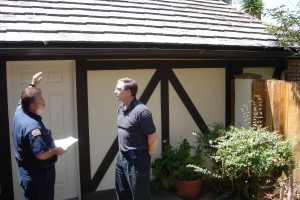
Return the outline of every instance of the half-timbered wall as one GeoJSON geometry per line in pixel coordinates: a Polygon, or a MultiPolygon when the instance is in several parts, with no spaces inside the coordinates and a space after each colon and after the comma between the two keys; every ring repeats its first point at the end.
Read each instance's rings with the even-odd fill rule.
{"type": "MultiPolygon", "coordinates": [[[[138,82],[139,88],[137,98],[140,98],[153,76],[160,76],[160,74],[156,73],[156,69],[121,70],[104,70],[88,71],[87,75],[88,89],[89,135],[90,154],[91,164],[91,174],[93,177],[99,165],[103,160],[107,151],[115,139],[117,131],[116,124],[116,111],[120,102],[117,102],[113,92],[118,79],[124,77],[130,77],[134,79],[138,82]]],[[[224,102],[225,96],[225,70],[222,68],[213,68],[191,69],[188,68],[184,69],[168,69],[173,72],[173,76],[178,78],[179,83],[196,108],[206,124],[211,124],[215,122],[225,123],[225,106],[224,102]]],[[[165,126],[169,126],[169,139],[172,145],[177,146],[177,143],[184,138],[187,138],[191,144],[195,144],[195,138],[192,134],[193,131],[199,131],[199,128],[193,119],[191,115],[178,95],[176,91],[179,89],[177,85],[172,86],[172,82],[168,81],[167,89],[162,89],[159,81],[151,94],[147,104],[153,115],[159,136],[160,144],[163,139],[161,126],[162,122],[161,111],[169,111],[169,122],[165,122],[165,126]],[[161,93],[168,95],[168,102],[163,106],[161,102],[161,93]]],[[[99,190],[111,189],[114,188],[114,165],[115,161],[113,161],[107,172],[98,186],[99,190]]],[[[158,146],[155,157],[159,157],[161,152],[161,145],[158,146]]]]}
{"type": "MultiPolygon", "coordinates": [[[[228,107],[230,110],[230,81],[234,74],[243,73],[242,63],[246,67],[258,66],[262,68],[261,63],[253,62],[239,62],[233,63],[228,61],[204,60],[200,61],[166,60],[161,61],[155,60],[124,60],[120,61],[116,60],[114,61],[77,61],[77,87],[79,140],[81,141],[79,152],[81,167],[81,188],[83,194],[90,194],[96,191],[104,191],[114,188],[114,165],[118,147],[116,136],[116,111],[120,102],[116,102],[115,97],[113,92],[118,79],[124,77],[130,77],[137,80],[139,85],[139,89],[137,97],[149,107],[153,114],[154,120],[157,127],[160,138],[160,144],[156,152],[155,157],[160,156],[162,145],[162,141],[169,140],[175,147],[179,141],[186,137],[193,144],[195,139],[191,132],[196,131],[205,131],[211,123],[218,122],[228,124],[228,107]],[[87,96],[87,99],[83,99],[82,96],[87,96]],[[231,70],[232,66],[237,66],[231,70]]],[[[274,67],[278,66],[278,62],[267,63],[267,68],[263,69],[253,67],[253,70],[258,69],[259,72],[267,75],[274,71],[274,67]]]]}
{"type": "MultiPolygon", "coordinates": [[[[114,167],[114,161],[118,148],[116,137],[116,111],[119,104],[116,100],[113,92],[118,78],[128,76],[137,80],[139,85],[138,98],[148,106],[152,112],[161,140],[169,140],[174,145],[185,136],[191,143],[193,140],[192,131],[205,131],[212,122],[223,122],[228,125],[231,121],[231,81],[234,75],[244,73],[243,69],[251,67],[268,67],[276,67],[274,74],[276,78],[280,75],[282,60],[171,60],[109,60],[89,61],[84,59],[76,61],[75,83],[76,95],[75,99],[77,107],[77,126],[78,132],[80,191],[82,200],[92,198],[99,199],[99,193],[94,194],[95,191],[108,191],[114,194],[112,190],[114,179],[113,175],[114,167]]],[[[1,197],[13,199],[12,176],[6,172],[11,172],[11,166],[9,138],[8,107],[2,107],[1,119],[3,131],[1,135],[1,156],[6,164],[0,166],[1,197]]],[[[4,92],[0,98],[3,105],[7,105],[7,80],[12,79],[6,75],[6,63],[10,61],[4,59],[0,64],[1,88],[4,92]]],[[[159,156],[162,146],[159,144],[155,157],[159,156]]],[[[23,60],[19,58],[14,60],[23,60]]]]}
{"type": "Polygon", "coordinates": [[[77,78],[78,122],[79,139],[81,142],[79,149],[81,167],[81,180],[82,192],[85,194],[100,190],[114,189],[114,162],[118,147],[117,141],[116,112],[117,108],[120,103],[115,100],[114,90],[118,79],[124,77],[130,77],[138,81],[139,89],[137,97],[149,107],[153,115],[159,136],[160,144],[156,152],[155,157],[159,157],[161,152],[162,145],[162,141],[169,140],[175,147],[179,141],[186,137],[192,144],[196,141],[192,133],[194,131],[206,131],[210,123],[217,122],[225,123],[226,103],[226,67],[231,63],[222,61],[212,62],[192,62],[152,61],[78,61],[76,74],[77,78]],[[88,99],[82,99],[85,95],[88,99]]]}

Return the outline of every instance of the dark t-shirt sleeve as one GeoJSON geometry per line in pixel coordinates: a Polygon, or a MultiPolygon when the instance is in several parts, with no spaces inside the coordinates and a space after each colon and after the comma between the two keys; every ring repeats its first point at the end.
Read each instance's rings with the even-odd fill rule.
{"type": "Polygon", "coordinates": [[[147,110],[142,111],[139,115],[139,120],[140,126],[142,130],[142,131],[145,135],[149,135],[155,132],[156,130],[156,128],[153,121],[152,115],[150,111],[146,109],[147,110]]]}
{"type": "Polygon", "coordinates": [[[34,129],[27,135],[29,136],[30,146],[34,155],[36,156],[40,154],[48,151],[49,149],[49,145],[48,147],[47,142],[49,139],[47,135],[47,133],[45,133],[40,129],[34,129]]]}

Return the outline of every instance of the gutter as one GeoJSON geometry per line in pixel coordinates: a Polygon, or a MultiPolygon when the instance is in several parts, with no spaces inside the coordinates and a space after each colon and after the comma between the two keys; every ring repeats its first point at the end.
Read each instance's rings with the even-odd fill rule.
{"type": "Polygon", "coordinates": [[[109,48],[65,47],[11,47],[2,47],[0,50],[0,57],[10,58],[27,57],[33,57],[37,58],[42,57],[46,57],[53,58],[53,57],[74,59],[74,57],[79,58],[153,58],[168,58],[175,59],[173,58],[184,59],[246,59],[255,58],[266,59],[290,58],[292,54],[281,49],[277,48],[270,48],[266,49],[262,48],[219,48],[214,49],[212,48],[179,48],[175,49],[167,48],[147,48],[143,47],[135,48],[109,48]]]}

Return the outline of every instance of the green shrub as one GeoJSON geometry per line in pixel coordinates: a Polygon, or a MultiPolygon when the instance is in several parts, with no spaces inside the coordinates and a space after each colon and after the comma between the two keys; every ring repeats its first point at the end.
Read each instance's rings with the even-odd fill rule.
{"type": "Polygon", "coordinates": [[[195,131],[192,133],[195,137],[196,135],[197,143],[198,144],[196,148],[197,150],[197,154],[198,154],[204,157],[208,158],[215,154],[217,150],[216,146],[215,148],[216,140],[216,139],[225,134],[226,129],[222,123],[214,123],[208,127],[210,127],[209,131],[204,133],[195,131]]]}
{"type": "Polygon", "coordinates": [[[191,167],[186,166],[191,165],[202,166],[203,162],[203,157],[196,155],[191,155],[191,151],[194,147],[190,145],[187,139],[183,139],[180,143],[179,148],[174,148],[168,143],[165,144],[160,158],[155,159],[152,165],[152,174],[155,178],[152,182],[152,188],[159,191],[165,189],[169,189],[173,184],[174,178],[181,180],[194,180],[200,177],[204,174],[209,173],[204,169],[200,170],[196,170],[191,167]]]}
{"type": "MultiPolygon", "coordinates": [[[[255,122],[253,127],[243,128],[231,127],[227,129],[223,128],[222,124],[215,123],[207,134],[197,133],[193,133],[197,138],[199,144],[198,149],[202,149],[205,155],[212,159],[212,170],[214,174],[218,174],[221,178],[217,183],[218,188],[216,188],[217,191],[221,191],[224,197],[232,199],[258,199],[264,192],[263,188],[273,188],[278,178],[284,173],[289,176],[289,168],[294,169],[295,167],[295,163],[293,153],[291,149],[291,145],[289,140],[284,140],[282,135],[281,135],[276,132],[271,132],[257,124],[255,122]]],[[[197,170],[197,166],[193,166],[196,170],[197,170]]]]}
{"type": "Polygon", "coordinates": [[[152,175],[154,176],[154,180],[152,181],[151,185],[154,190],[159,191],[166,189],[168,189],[172,186],[173,182],[173,171],[174,169],[173,162],[176,158],[175,157],[175,151],[169,143],[165,143],[163,147],[164,147],[161,153],[161,158],[157,158],[153,161],[151,165],[152,171],[152,175]]]}
{"type": "Polygon", "coordinates": [[[258,199],[263,193],[265,188],[272,188],[275,184],[277,180],[283,173],[288,176],[291,171],[295,168],[295,162],[293,153],[291,147],[290,141],[283,138],[284,137],[276,132],[270,132],[266,127],[262,127],[262,100],[259,95],[255,95],[255,101],[252,101],[253,117],[251,118],[251,114],[246,106],[241,109],[243,113],[245,125],[240,128],[232,126],[226,129],[222,124],[214,123],[212,129],[207,133],[194,133],[198,141],[198,149],[205,153],[203,154],[212,159],[213,168],[213,172],[221,177],[218,182],[218,191],[222,191],[223,196],[230,196],[230,199],[258,199]]]}

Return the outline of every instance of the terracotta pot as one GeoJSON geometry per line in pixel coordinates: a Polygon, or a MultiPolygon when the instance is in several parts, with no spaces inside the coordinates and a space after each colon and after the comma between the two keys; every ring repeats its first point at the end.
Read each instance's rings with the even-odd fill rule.
{"type": "Polygon", "coordinates": [[[199,179],[193,180],[184,181],[175,179],[175,184],[177,192],[177,193],[180,197],[190,199],[194,199],[198,197],[201,191],[202,184],[202,180],[200,177],[199,179]]]}

